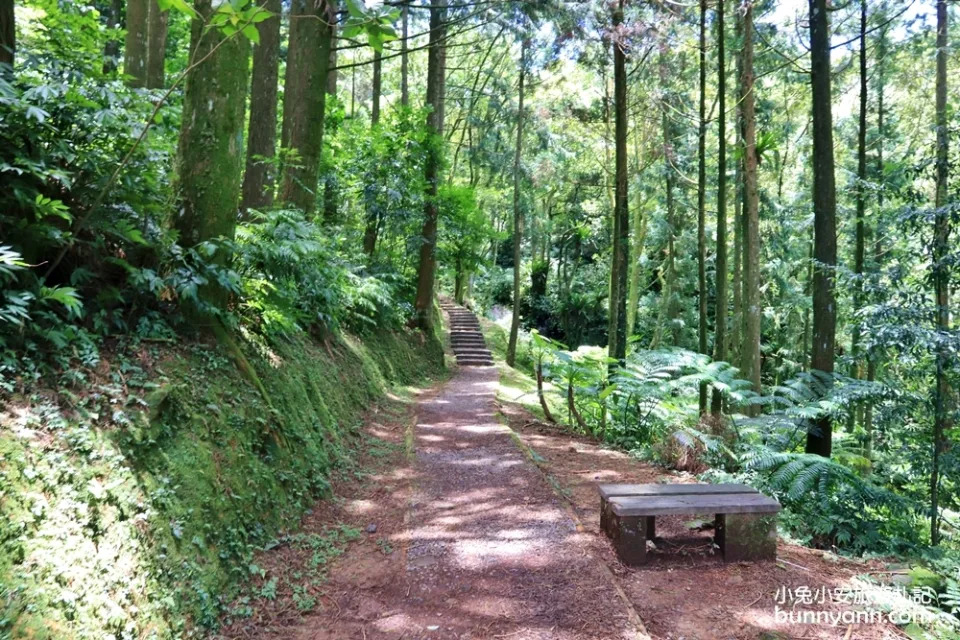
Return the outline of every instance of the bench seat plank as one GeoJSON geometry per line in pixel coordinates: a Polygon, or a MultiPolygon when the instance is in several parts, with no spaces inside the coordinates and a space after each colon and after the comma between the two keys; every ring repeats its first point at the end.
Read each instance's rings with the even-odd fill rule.
{"type": "Polygon", "coordinates": [[[748,485],[732,483],[708,484],[694,483],[692,484],[604,484],[598,485],[598,490],[602,498],[607,499],[617,496],[662,496],[708,494],[744,494],[759,493],[756,489],[748,485]]]}
{"type": "Polygon", "coordinates": [[[655,496],[615,496],[608,499],[612,512],[618,516],[643,516],[717,514],[741,514],[778,513],[781,507],[777,500],[758,493],[748,494],[706,494],[655,496]]]}

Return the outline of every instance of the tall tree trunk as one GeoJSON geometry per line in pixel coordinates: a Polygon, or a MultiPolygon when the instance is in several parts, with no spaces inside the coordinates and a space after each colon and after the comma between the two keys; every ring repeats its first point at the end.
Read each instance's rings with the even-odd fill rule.
{"type": "Polygon", "coordinates": [[[335,9],[327,0],[292,0],[290,16],[289,42],[284,92],[284,106],[282,132],[282,147],[296,156],[288,159],[284,167],[281,194],[283,201],[298,207],[308,214],[312,213],[316,204],[319,168],[321,158],[325,108],[326,85],[333,35],[333,26],[336,20],[335,9]]]}
{"type": "MultiPolygon", "coordinates": [[[[244,132],[249,46],[246,38],[236,35],[225,39],[220,30],[203,28],[215,10],[213,0],[197,0],[194,5],[200,17],[193,21],[191,35],[191,50],[198,61],[210,55],[188,75],[184,91],[182,125],[179,141],[177,190],[180,206],[174,222],[182,244],[187,247],[218,237],[233,238],[236,221],[244,158],[242,141],[244,132]]],[[[200,293],[202,301],[222,307],[226,303],[227,292],[216,284],[210,283],[200,293]]],[[[227,256],[220,254],[215,258],[223,264],[227,256]]]]}
{"type": "MultiPolygon", "coordinates": [[[[380,119],[380,112],[382,68],[382,56],[380,52],[374,51],[373,68],[371,114],[371,127],[377,127],[380,119]]],[[[375,254],[380,224],[380,217],[378,213],[368,207],[365,217],[366,223],[363,241],[363,250],[369,257],[375,254]]]]}
{"type": "Polygon", "coordinates": [[[426,331],[432,328],[432,309],[436,263],[437,226],[438,212],[436,200],[438,190],[440,166],[442,161],[443,119],[443,105],[445,73],[445,0],[431,0],[430,11],[430,32],[428,46],[428,60],[426,102],[429,111],[427,117],[427,128],[433,143],[429,145],[425,165],[426,194],[424,223],[422,228],[415,307],[420,327],[426,331]]]}
{"type": "Polygon", "coordinates": [[[614,90],[614,119],[615,173],[614,188],[615,196],[614,207],[615,229],[612,266],[615,275],[613,291],[615,295],[616,321],[613,334],[610,338],[610,355],[622,365],[625,361],[627,336],[626,323],[627,281],[630,258],[629,244],[630,240],[629,230],[630,224],[628,204],[628,165],[627,146],[628,122],[627,84],[625,43],[619,33],[619,28],[623,21],[624,0],[619,0],[619,4],[613,15],[613,21],[615,36],[613,44],[614,90]]]}
{"type": "Polygon", "coordinates": [[[753,0],[746,0],[743,5],[742,30],[743,37],[741,81],[743,128],[744,189],[743,202],[743,276],[741,370],[745,378],[752,382],[754,390],[759,393],[761,389],[761,360],[760,355],[761,321],[759,267],[759,223],[758,160],[756,150],[756,129],[753,52],[753,0]]]}
{"type": "MultiPolygon", "coordinates": [[[[339,197],[337,176],[333,161],[326,171],[324,178],[323,217],[326,224],[333,224],[338,221],[339,197]]],[[[336,68],[337,60],[337,51],[335,33],[336,26],[334,29],[334,41],[331,46],[330,53],[330,60],[328,68],[326,93],[331,96],[337,97],[338,72],[336,68]]],[[[329,149],[332,161],[333,150],[329,149]]]]}
{"type": "Polygon", "coordinates": [[[516,352],[520,319],[520,294],[523,222],[523,210],[521,200],[521,166],[524,119],[524,89],[526,70],[526,61],[529,39],[524,37],[521,46],[519,69],[517,128],[513,172],[513,253],[514,264],[513,273],[513,309],[506,361],[509,366],[513,367],[516,359],[516,352]]]}
{"type": "Polygon", "coordinates": [[[409,20],[408,16],[409,10],[409,3],[405,2],[401,8],[402,18],[401,53],[401,104],[405,107],[409,106],[408,69],[408,28],[409,20]]]}
{"type": "MultiPolygon", "coordinates": [[[[835,269],[837,261],[835,168],[832,127],[832,105],[830,51],[830,35],[826,0],[809,0],[813,136],[813,153],[814,258],[812,296],[813,300],[813,325],[811,359],[811,369],[831,374],[834,369],[836,326],[835,269]]],[[[820,418],[807,437],[806,452],[830,457],[832,449],[832,425],[829,417],[820,418]]]]}
{"type": "MultiPolygon", "coordinates": [[[[121,48],[121,42],[116,39],[111,39],[106,44],[104,48],[104,58],[102,70],[104,74],[112,74],[118,67],[121,48]]],[[[110,7],[105,16],[107,27],[110,29],[118,29],[122,27],[123,4],[123,0],[111,0],[110,7]]],[[[1,7],[8,0],[0,0],[1,7]]]]}
{"type": "Polygon", "coordinates": [[[128,86],[135,87],[146,87],[147,77],[149,14],[150,3],[156,0],[128,0],[126,8],[126,34],[124,56],[124,74],[128,76],[127,81],[128,86]]]}
{"type": "Polygon", "coordinates": [[[0,0],[0,64],[6,64],[12,67],[15,59],[16,43],[15,15],[14,0],[0,0]]]}
{"type": "Polygon", "coordinates": [[[152,89],[163,88],[165,81],[165,55],[168,27],[169,11],[161,10],[157,0],[149,0],[148,17],[148,37],[145,87],[152,89]]]}
{"type": "MultiPolygon", "coordinates": [[[[717,0],[716,15],[718,70],[717,74],[718,90],[718,154],[717,199],[716,262],[715,268],[716,277],[716,299],[714,349],[713,358],[717,361],[725,361],[727,357],[727,337],[726,333],[727,313],[727,255],[726,170],[726,102],[725,97],[726,85],[724,11],[724,0],[717,0]]],[[[711,400],[711,413],[716,417],[720,416],[722,408],[722,395],[718,389],[714,389],[711,400]]]]}
{"type": "Polygon", "coordinates": [[[382,90],[382,54],[378,51],[374,51],[373,66],[372,91],[371,122],[373,126],[379,125],[380,115],[380,106],[382,90]]]}
{"type": "Polygon", "coordinates": [[[279,60],[282,0],[266,0],[262,7],[274,15],[257,25],[260,43],[254,47],[246,165],[242,190],[242,210],[266,208],[272,204],[274,197],[275,174],[273,161],[276,155],[276,128],[278,104],[279,60]]]}
{"type": "MultiPolygon", "coordinates": [[[[707,4],[706,0],[700,0],[699,23],[699,94],[698,117],[698,178],[697,201],[698,212],[697,237],[698,251],[697,255],[698,273],[698,345],[700,354],[708,354],[708,340],[706,258],[706,152],[705,148],[706,142],[706,22],[707,4]]],[[[702,415],[707,412],[707,384],[703,381],[699,387],[699,410],[702,415]]]]}
{"type": "MultiPolygon", "coordinates": [[[[874,228],[873,254],[874,258],[874,269],[879,272],[883,253],[882,248],[880,223],[884,202],[884,142],[886,130],[884,124],[884,64],[886,56],[886,27],[880,29],[876,52],[877,133],[877,149],[875,171],[875,180],[880,186],[877,196],[877,223],[874,228]]],[[[865,457],[869,460],[873,460],[874,437],[873,426],[873,408],[872,403],[868,403],[864,411],[864,428],[866,435],[865,457]]],[[[872,383],[876,379],[878,364],[878,355],[874,353],[868,353],[867,380],[872,383]]]]}
{"type": "MultiPolygon", "coordinates": [[[[867,0],[861,0],[860,21],[859,82],[860,86],[858,128],[858,160],[856,196],[855,246],[854,255],[854,272],[856,279],[854,286],[851,315],[855,316],[862,306],[864,289],[863,282],[866,240],[866,140],[867,118],[867,57],[866,42],[867,20],[867,0]]],[[[859,320],[855,319],[852,331],[851,344],[851,354],[852,358],[851,377],[858,379],[862,377],[862,356],[860,349],[861,326],[859,320]]],[[[859,403],[851,407],[849,420],[850,432],[855,424],[859,407],[859,403]]]]}
{"type": "MultiPolygon", "coordinates": [[[[937,132],[934,254],[933,259],[936,312],[936,328],[938,332],[947,332],[950,328],[949,301],[950,269],[947,263],[950,231],[950,215],[946,208],[949,178],[947,100],[948,12],[946,0],[937,0],[937,18],[936,93],[935,99],[937,132]]],[[[931,494],[931,545],[938,545],[940,541],[939,500],[940,478],[940,461],[944,448],[951,391],[946,375],[947,353],[942,345],[936,353],[936,390],[932,464],[930,488],[931,494]]]]}

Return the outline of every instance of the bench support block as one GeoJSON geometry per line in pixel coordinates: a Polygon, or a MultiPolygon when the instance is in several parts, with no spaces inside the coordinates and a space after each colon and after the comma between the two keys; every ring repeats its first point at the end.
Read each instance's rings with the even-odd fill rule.
{"type": "Polygon", "coordinates": [[[648,522],[653,522],[653,517],[637,516],[619,516],[608,510],[607,517],[608,530],[619,559],[628,566],[636,566],[645,564],[647,559],[647,551],[646,542],[649,538],[647,531],[648,522]]]}
{"type": "Polygon", "coordinates": [[[716,519],[716,540],[726,562],[749,561],[772,561],[776,560],[777,536],[777,514],[765,513],[763,514],[717,514],[716,519]]]}

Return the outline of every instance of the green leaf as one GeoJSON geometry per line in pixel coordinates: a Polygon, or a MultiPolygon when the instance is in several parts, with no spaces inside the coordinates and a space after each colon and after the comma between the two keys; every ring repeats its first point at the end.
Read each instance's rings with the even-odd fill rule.
{"type": "Polygon", "coordinates": [[[260,38],[258,29],[252,24],[248,25],[242,29],[242,34],[248,39],[255,44],[260,44],[260,38]]]}

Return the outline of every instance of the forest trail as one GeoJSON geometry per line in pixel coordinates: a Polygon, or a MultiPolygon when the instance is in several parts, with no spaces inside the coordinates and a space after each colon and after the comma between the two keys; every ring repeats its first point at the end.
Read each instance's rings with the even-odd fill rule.
{"type": "MultiPolygon", "coordinates": [[[[892,640],[903,636],[891,625],[785,624],[775,619],[776,593],[781,589],[865,589],[859,576],[884,568],[878,563],[854,563],[780,540],[777,563],[725,563],[714,553],[711,530],[690,527],[689,518],[664,516],[658,523],[659,538],[649,566],[637,569],[621,566],[598,526],[597,482],[684,482],[693,479],[649,464],[557,426],[537,421],[519,405],[497,398],[500,370],[494,366],[458,367],[446,383],[425,391],[401,409],[373,410],[364,432],[388,447],[373,446],[358,467],[333,485],[337,499],[321,502],[304,520],[298,538],[309,544],[285,544],[256,560],[266,574],[253,593],[280,582],[273,596],[257,599],[254,615],[226,626],[220,637],[268,640],[493,640],[738,639],[812,637],[824,640],[892,640]],[[357,537],[338,553],[327,552],[331,532],[348,529],[357,537]],[[313,580],[306,569],[320,553],[330,562],[313,580]]],[[[813,603],[800,608],[838,610],[842,607],[813,603]]]]}
{"type": "Polygon", "coordinates": [[[461,368],[439,395],[420,404],[415,436],[417,481],[410,518],[407,569],[410,604],[424,623],[440,626],[433,637],[452,638],[508,637],[542,640],[638,638],[627,607],[602,564],[588,552],[585,538],[536,466],[524,456],[508,427],[499,421],[495,401],[499,372],[493,367],[461,368]]]}

